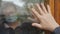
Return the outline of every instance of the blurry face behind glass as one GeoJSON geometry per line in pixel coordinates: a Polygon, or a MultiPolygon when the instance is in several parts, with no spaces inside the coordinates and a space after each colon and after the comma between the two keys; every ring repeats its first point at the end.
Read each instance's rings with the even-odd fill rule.
{"type": "Polygon", "coordinates": [[[16,15],[16,10],[15,6],[8,6],[4,8],[3,13],[5,15],[5,19],[8,25],[9,24],[15,23],[16,20],[17,22],[18,17],[16,15]]]}
{"type": "Polygon", "coordinates": [[[3,10],[3,14],[6,16],[8,16],[15,15],[16,11],[14,7],[13,6],[9,6],[7,7],[3,10]]]}

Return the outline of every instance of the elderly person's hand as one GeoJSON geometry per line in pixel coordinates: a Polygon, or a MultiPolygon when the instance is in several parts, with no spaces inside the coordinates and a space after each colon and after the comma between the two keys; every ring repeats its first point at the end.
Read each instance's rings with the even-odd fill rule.
{"type": "Polygon", "coordinates": [[[36,4],[37,7],[39,11],[36,10],[34,6],[33,7],[32,9],[31,7],[32,12],[34,15],[33,16],[37,18],[38,21],[39,19],[40,24],[36,23],[33,23],[32,26],[38,27],[38,28],[51,31],[51,32],[54,31],[55,28],[59,27],[59,26],[51,14],[50,8],[48,4],[47,6],[47,10],[45,7],[43,3],[41,3],[41,7],[39,4],[36,4]]]}

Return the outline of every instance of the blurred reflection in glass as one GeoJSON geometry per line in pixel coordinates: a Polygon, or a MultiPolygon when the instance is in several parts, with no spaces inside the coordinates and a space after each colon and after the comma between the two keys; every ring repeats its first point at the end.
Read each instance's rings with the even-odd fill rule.
{"type": "MultiPolygon", "coordinates": [[[[16,12],[13,11],[17,11],[17,15],[19,18],[18,18],[21,21],[19,22],[19,26],[21,23],[27,23],[28,22],[28,25],[30,22],[39,22],[32,16],[32,13],[28,11],[32,11],[28,9],[28,7],[32,8],[32,5],[35,6],[35,3],[41,3],[41,2],[44,2],[44,0],[11,0],[11,1],[6,1],[4,0],[4,1],[2,1],[1,8],[3,8],[2,11],[5,11],[5,12],[1,13],[5,15],[6,14],[6,16],[9,16],[9,17],[5,17],[8,18],[8,19],[6,19],[6,20],[11,22],[10,20],[8,20],[10,16],[12,16],[12,13],[14,15],[16,14],[16,12]],[[13,6],[11,6],[12,3],[14,3],[16,6],[15,5],[16,9],[15,8],[13,9],[14,5],[13,6]],[[5,3],[7,3],[10,7],[9,7],[5,3]],[[11,3],[11,4],[8,4],[8,3],[11,3]],[[6,9],[6,7],[8,8],[6,9]],[[8,12],[10,12],[8,13],[8,12]],[[4,10],[3,10],[4,9],[4,10]],[[6,12],[7,11],[7,12],[6,12]],[[11,15],[10,14],[11,14],[11,15]],[[10,15],[10,16],[9,16],[10,15]]],[[[40,34],[44,34],[44,32],[42,30],[38,30],[40,34]]],[[[36,31],[37,32],[37,31],[33,29],[33,30],[30,31],[32,32],[34,30],[34,32],[36,31]]],[[[12,20],[16,20],[11,17],[12,20]]],[[[26,26],[23,24],[23,26],[26,26]]],[[[15,19],[16,17],[14,17],[15,19]]],[[[29,28],[29,25],[28,28],[29,28]]],[[[23,28],[24,29],[25,27],[23,28]]],[[[35,8],[37,8],[35,7],[35,8]]],[[[31,24],[30,24],[31,25],[31,24]]],[[[32,26],[31,26],[32,27],[32,26]]],[[[27,27],[26,28],[27,28],[27,27]]],[[[27,30],[28,31],[28,30],[27,30]]]]}

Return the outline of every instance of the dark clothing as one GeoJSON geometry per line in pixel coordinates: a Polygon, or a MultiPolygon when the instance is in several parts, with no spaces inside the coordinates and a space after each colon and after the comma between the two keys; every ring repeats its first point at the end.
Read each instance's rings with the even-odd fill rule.
{"type": "Polygon", "coordinates": [[[57,27],[52,34],[60,34],[60,27],[57,27]]]}
{"type": "Polygon", "coordinates": [[[33,27],[30,25],[33,23],[23,23],[22,25],[18,27],[14,30],[11,28],[6,28],[3,26],[4,27],[0,27],[0,34],[40,34],[41,32],[41,30],[37,29],[39,28],[33,27]]]}

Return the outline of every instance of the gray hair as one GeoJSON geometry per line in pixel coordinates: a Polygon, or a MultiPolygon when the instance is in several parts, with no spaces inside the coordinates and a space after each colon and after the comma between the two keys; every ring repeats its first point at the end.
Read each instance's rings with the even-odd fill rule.
{"type": "Polygon", "coordinates": [[[1,11],[0,11],[3,15],[3,10],[4,10],[8,7],[14,7],[15,10],[17,10],[16,5],[12,2],[2,2],[1,5],[1,11]]]}

